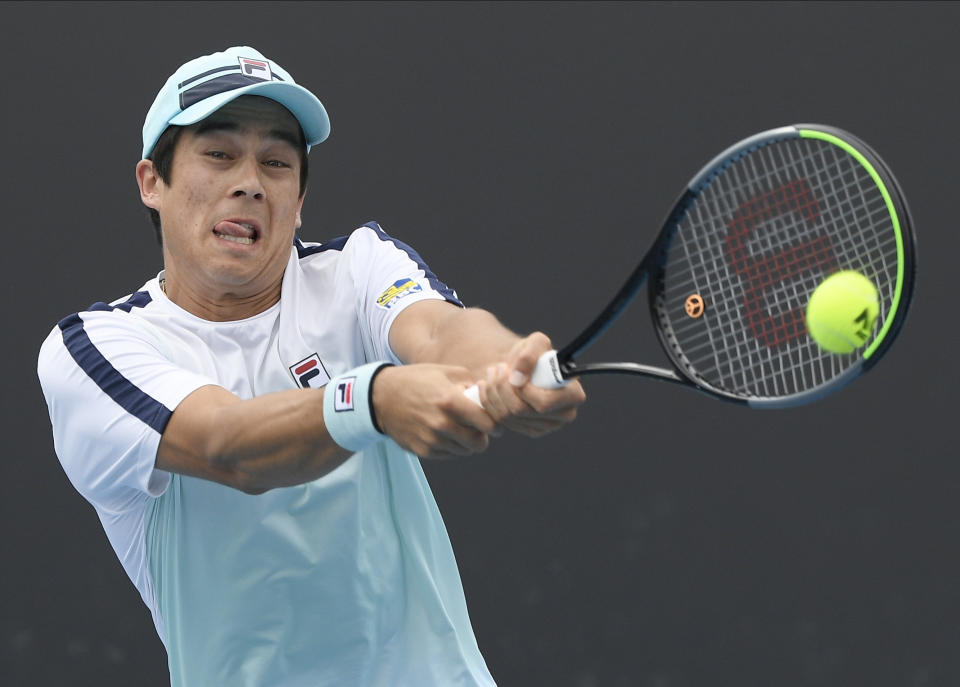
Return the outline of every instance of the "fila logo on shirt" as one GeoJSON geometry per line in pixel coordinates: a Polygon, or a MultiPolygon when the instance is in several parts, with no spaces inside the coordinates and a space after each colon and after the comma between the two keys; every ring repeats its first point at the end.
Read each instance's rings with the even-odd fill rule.
{"type": "Polygon", "coordinates": [[[330,381],[330,377],[325,368],[317,353],[313,354],[289,367],[289,369],[299,388],[319,388],[324,386],[330,381]]]}
{"type": "Polygon", "coordinates": [[[262,60],[247,58],[237,57],[243,74],[250,77],[262,79],[267,81],[272,80],[272,73],[269,64],[262,60]]]}

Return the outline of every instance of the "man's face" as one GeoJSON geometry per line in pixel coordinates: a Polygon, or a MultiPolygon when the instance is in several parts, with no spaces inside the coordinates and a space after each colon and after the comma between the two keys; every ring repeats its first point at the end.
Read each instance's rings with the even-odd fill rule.
{"type": "Polygon", "coordinates": [[[243,96],[228,104],[204,120],[183,130],[176,145],[168,185],[158,180],[153,199],[162,221],[165,265],[168,280],[208,298],[217,299],[226,295],[248,297],[276,287],[283,276],[295,230],[299,226],[302,200],[299,194],[301,136],[298,122],[283,106],[267,98],[243,96]]]}

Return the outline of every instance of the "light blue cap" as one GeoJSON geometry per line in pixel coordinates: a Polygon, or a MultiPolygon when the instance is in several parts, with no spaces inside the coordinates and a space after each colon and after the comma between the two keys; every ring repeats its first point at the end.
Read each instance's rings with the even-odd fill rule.
{"type": "Polygon", "coordinates": [[[173,73],[161,89],[147,114],[143,128],[143,158],[148,157],[162,134],[170,125],[190,125],[202,120],[229,102],[243,95],[251,94],[266,97],[276,101],[285,107],[296,117],[303,131],[308,149],[326,139],[330,131],[329,117],[320,100],[308,90],[296,84],[288,72],[253,48],[237,45],[217,53],[196,58],[184,64],[173,73]]]}

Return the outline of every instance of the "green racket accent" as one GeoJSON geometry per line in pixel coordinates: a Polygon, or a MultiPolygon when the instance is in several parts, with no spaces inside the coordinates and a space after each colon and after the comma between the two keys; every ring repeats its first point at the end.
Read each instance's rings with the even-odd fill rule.
{"type": "Polygon", "coordinates": [[[866,159],[862,153],[845,141],[828,133],[814,130],[800,129],[799,133],[802,138],[818,139],[836,145],[853,157],[866,169],[881,193],[891,218],[895,234],[897,253],[897,271],[896,284],[889,313],[884,322],[877,336],[864,352],[862,356],[864,360],[869,359],[884,339],[895,318],[899,305],[904,277],[904,254],[903,241],[899,219],[894,205],[888,190],[873,165],[866,159]]]}

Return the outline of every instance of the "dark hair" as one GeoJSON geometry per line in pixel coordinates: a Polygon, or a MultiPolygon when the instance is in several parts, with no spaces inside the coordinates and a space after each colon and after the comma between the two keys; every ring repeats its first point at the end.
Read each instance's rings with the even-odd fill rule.
{"type": "MultiPolygon", "coordinates": [[[[169,126],[161,135],[147,159],[152,161],[158,177],[166,184],[170,185],[174,153],[179,138],[185,127],[179,126],[169,126]]],[[[308,176],[308,157],[305,140],[302,131],[298,127],[300,146],[300,159],[299,196],[302,197],[305,192],[308,176]]],[[[162,246],[162,232],[159,212],[153,208],[147,208],[148,214],[154,229],[158,244],[162,246]]]]}

